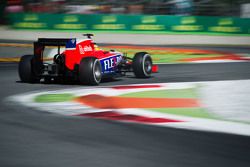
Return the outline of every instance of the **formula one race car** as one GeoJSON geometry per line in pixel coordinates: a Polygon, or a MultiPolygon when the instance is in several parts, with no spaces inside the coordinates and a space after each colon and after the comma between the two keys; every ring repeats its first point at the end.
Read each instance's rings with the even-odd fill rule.
{"type": "Polygon", "coordinates": [[[22,82],[34,83],[39,82],[42,78],[46,81],[50,81],[75,80],[80,81],[80,84],[97,85],[99,84],[102,78],[111,78],[117,76],[122,76],[126,74],[126,72],[133,72],[137,78],[149,78],[152,72],[153,64],[151,56],[145,52],[137,52],[133,58],[128,58],[125,54],[112,50],[108,51],[104,51],[98,48],[91,38],[92,34],[83,34],[88,37],[85,39],[80,39],[72,38],[66,39],[44,38],[39,38],[34,44],[34,55],[26,55],[22,56],[19,65],[19,75],[22,82]],[[52,48],[56,46],[58,52],[54,54],[49,63],[44,56],[45,47],[52,48]],[[66,48],[62,51],[61,47],[66,48]]]}

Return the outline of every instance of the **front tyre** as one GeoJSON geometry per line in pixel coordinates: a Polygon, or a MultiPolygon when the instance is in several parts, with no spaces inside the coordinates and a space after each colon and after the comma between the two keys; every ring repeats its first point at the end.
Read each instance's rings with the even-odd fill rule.
{"type": "Polygon", "coordinates": [[[101,68],[101,64],[99,60],[97,58],[93,57],[87,57],[82,59],[79,65],[79,79],[81,84],[94,85],[98,85],[100,83],[102,76],[101,72],[102,72],[101,68]]]}
{"type": "Polygon", "coordinates": [[[22,56],[19,62],[18,70],[19,76],[22,82],[31,83],[35,83],[39,81],[39,80],[38,76],[37,78],[33,71],[32,64],[33,55],[25,55],[23,56],[22,56]]]}
{"type": "Polygon", "coordinates": [[[146,52],[138,52],[138,54],[137,52],[133,58],[132,66],[134,73],[137,78],[149,78],[151,76],[152,70],[152,59],[150,55],[146,52]]]}

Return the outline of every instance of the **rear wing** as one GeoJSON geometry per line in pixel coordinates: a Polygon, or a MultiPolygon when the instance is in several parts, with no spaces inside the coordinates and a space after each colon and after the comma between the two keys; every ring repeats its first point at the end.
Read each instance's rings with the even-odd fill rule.
{"type": "Polygon", "coordinates": [[[76,38],[38,38],[38,40],[33,43],[34,45],[34,57],[32,61],[32,63],[35,68],[34,67],[34,72],[37,74],[41,74],[41,72],[43,68],[43,52],[46,46],[54,46],[58,48],[58,52],[56,53],[60,54],[60,47],[76,47],[76,38]]]}
{"type": "Polygon", "coordinates": [[[72,38],[59,38],[61,39],[55,38],[40,38],[34,43],[39,43],[39,45],[48,46],[66,46],[67,42],[70,40],[72,40],[72,38]]]}
{"type": "Polygon", "coordinates": [[[58,54],[60,54],[60,48],[61,46],[70,47],[76,47],[76,38],[38,38],[38,40],[34,42],[34,51],[35,59],[40,60],[44,59],[43,58],[43,53],[45,46],[57,46],[58,50],[58,54]]]}

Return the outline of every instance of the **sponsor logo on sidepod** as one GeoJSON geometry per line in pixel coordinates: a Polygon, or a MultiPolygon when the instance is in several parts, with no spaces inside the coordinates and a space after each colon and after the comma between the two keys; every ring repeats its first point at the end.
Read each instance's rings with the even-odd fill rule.
{"type": "Polygon", "coordinates": [[[114,68],[121,60],[122,58],[119,54],[118,56],[107,59],[106,58],[103,62],[105,71],[106,70],[108,70],[114,68]]]}
{"type": "Polygon", "coordinates": [[[90,46],[84,46],[83,49],[81,45],[79,45],[79,48],[80,54],[85,54],[85,52],[92,51],[93,51],[92,47],[90,46]]]}

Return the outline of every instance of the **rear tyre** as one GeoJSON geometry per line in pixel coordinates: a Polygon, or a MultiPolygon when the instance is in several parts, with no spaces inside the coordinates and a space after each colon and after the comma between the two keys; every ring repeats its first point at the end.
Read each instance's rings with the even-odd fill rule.
{"type": "Polygon", "coordinates": [[[22,56],[19,62],[18,71],[19,72],[19,76],[22,82],[30,83],[34,83],[39,82],[39,78],[37,77],[36,76],[33,71],[32,64],[33,55],[26,55],[22,56]]]}
{"type": "Polygon", "coordinates": [[[134,73],[137,78],[149,78],[151,76],[152,70],[152,59],[150,55],[146,52],[138,52],[138,54],[137,52],[133,58],[132,66],[134,73]]]}
{"type": "Polygon", "coordinates": [[[97,58],[93,57],[87,57],[82,59],[79,65],[79,79],[81,84],[94,85],[98,85],[100,83],[102,76],[101,72],[102,72],[101,68],[101,64],[99,60],[97,58]]]}

